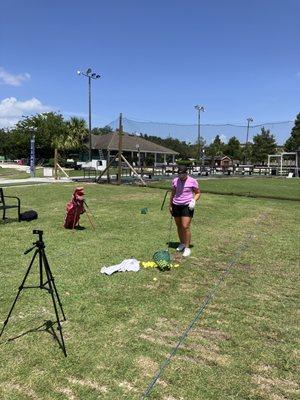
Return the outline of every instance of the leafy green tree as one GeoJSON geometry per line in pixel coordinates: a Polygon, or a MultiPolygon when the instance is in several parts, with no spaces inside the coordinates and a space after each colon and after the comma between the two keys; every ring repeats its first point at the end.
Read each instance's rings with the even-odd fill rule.
{"type": "Polygon", "coordinates": [[[4,129],[0,129],[0,155],[5,157],[6,158],[10,158],[10,151],[13,146],[13,143],[9,136],[9,131],[7,131],[4,129]]]}
{"type": "Polygon", "coordinates": [[[287,140],[284,145],[284,150],[288,152],[293,152],[299,150],[300,146],[300,113],[299,113],[296,118],[294,127],[292,129],[290,137],[287,140]]]}
{"type": "Polygon", "coordinates": [[[10,131],[8,137],[8,143],[14,142],[13,146],[9,145],[13,158],[27,158],[29,154],[29,146],[32,129],[35,133],[36,158],[42,160],[52,158],[54,150],[64,153],[70,150],[82,150],[84,147],[84,141],[88,136],[88,132],[85,120],[75,117],[66,122],[61,114],[53,112],[38,114],[21,120],[16,124],[15,128],[10,131]]]}
{"type": "Polygon", "coordinates": [[[178,139],[168,138],[163,139],[163,138],[155,136],[151,136],[146,134],[141,134],[141,137],[152,142],[168,148],[173,150],[179,153],[179,157],[182,158],[186,159],[187,158],[192,157],[191,152],[191,145],[186,143],[185,141],[179,141],[178,139]]]}
{"type": "Polygon", "coordinates": [[[224,155],[225,147],[225,143],[221,140],[219,135],[216,135],[216,136],[213,142],[207,147],[205,152],[207,156],[209,156],[213,158],[217,156],[221,156],[224,155]]]}
{"type": "Polygon", "coordinates": [[[110,126],[106,126],[102,128],[96,127],[92,129],[92,134],[97,135],[104,135],[110,133],[114,132],[113,131],[111,127],[110,126]]]}
{"type": "Polygon", "coordinates": [[[270,130],[267,130],[263,127],[260,134],[255,135],[253,138],[253,143],[251,151],[251,161],[255,163],[258,163],[264,165],[264,164],[267,160],[269,154],[273,154],[276,150],[277,146],[275,138],[270,132],[270,130]]]}
{"type": "Polygon", "coordinates": [[[53,151],[57,146],[60,143],[64,141],[67,135],[67,127],[62,115],[54,112],[50,112],[48,113],[38,114],[19,121],[11,132],[14,137],[15,135],[16,144],[19,154],[22,154],[22,157],[28,157],[29,149],[29,143],[33,128],[34,129],[35,135],[35,143],[37,159],[43,159],[50,158],[53,151]]]}
{"type": "Polygon", "coordinates": [[[29,149],[30,134],[22,135],[17,130],[12,129],[7,131],[2,131],[0,138],[1,142],[0,147],[1,148],[0,152],[4,154],[7,159],[11,159],[26,158],[28,157],[29,149]]]}
{"type": "Polygon", "coordinates": [[[224,147],[224,154],[232,159],[237,160],[242,160],[242,150],[241,145],[238,139],[234,136],[228,140],[227,146],[226,144],[224,147]]]}

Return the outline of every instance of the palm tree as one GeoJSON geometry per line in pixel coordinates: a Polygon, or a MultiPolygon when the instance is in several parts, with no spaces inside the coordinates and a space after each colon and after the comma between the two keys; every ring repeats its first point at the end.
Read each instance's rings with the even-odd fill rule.
{"type": "Polygon", "coordinates": [[[57,180],[57,168],[58,150],[62,151],[65,150],[77,149],[83,146],[84,141],[88,135],[88,130],[86,125],[86,121],[81,118],[73,117],[68,121],[66,123],[66,130],[64,135],[57,136],[53,139],[55,150],[54,162],[55,164],[55,177],[57,180]]]}
{"type": "Polygon", "coordinates": [[[67,123],[67,135],[64,142],[64,149],[76,149],[82,146],[85,140],[88,136],[88,130],[86,125],[86,121],[82,118],[72,117],[69,122],[68,120],[67,123]]]}

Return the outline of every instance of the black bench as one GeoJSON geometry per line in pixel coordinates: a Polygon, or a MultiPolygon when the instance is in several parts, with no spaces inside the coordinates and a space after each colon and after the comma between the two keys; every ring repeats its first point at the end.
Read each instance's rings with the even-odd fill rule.
{"type": "Polygon", "coordinates": [[[18,220],[20,223],[20,200],[18,197],[12,196],[8,196],[4,195],[3,188],[0,188],[0,211],[1,209],[3,211],[3,215],[2,219],[5,220],[6,218],[6,210],[16,208],[18,212],[18,220]],[[6,198],[7,199],[12,199],[16,200],[16,204],[7,204],[6,198]]]}

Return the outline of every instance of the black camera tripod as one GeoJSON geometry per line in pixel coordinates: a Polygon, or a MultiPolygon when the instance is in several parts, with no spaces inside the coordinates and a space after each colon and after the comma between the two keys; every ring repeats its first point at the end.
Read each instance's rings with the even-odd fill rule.
{"type": "Polygon", "coordinates": [[[5,321],[4,322],[2,329],[0,333],[0,337],[1,337],[12,313],[15,305],[18,299],[20,294],[23,289],[35,288],[44,289],[50,293],[52,298],[53,305],[56,317],[56,321],[60,335],[61,341],[56,337],[63,352],[65,356],[67,356],[60,320],[58,312],[58,307],[55,301],[57,301],[63,317],[63,320],[66,321],[66,319],[59,296],[54,282],[54,278],[51,271],[45,252],[45,246],[42,235],[43,235],[43,231],[39,230],[33,230],[33,234],[37,234],[40,238],[35,242],[33,242],[33,246],[25,251],[24,254],[28,254],[30,252],[35,249],[33,256],[23,280],[18,290],[18,292],[5,321]],[[39,268],[39,286],[24,286],[27,278],[30,272],[32,266],[35,260],[38,254],[39,268]],[[44,278],[44,273],[45,275],[45,281],[44,278]]]}

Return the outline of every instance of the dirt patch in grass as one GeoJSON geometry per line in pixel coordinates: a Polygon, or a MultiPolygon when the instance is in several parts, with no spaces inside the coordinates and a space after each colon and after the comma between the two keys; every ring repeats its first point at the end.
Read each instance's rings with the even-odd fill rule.
{"type": "Polygon", "coordinates": [[[137,361],[137,363],[143,376],[152,376],[157,370],[159,366],[158,363],[153,360],[149,357],[145,357],[141,356],[137,361]]]}
{"type": "Polygon", "coordinates": [[[24,385],[19,385],[21,384],[15,383],[9,382],[1,385],[4,387],[4,391],[15,392],[17,392],[24,396],[25,396],[30,399],[37,400],[39,400],[39,398],[33,390],[28,387],[24,385]]]}
{"type": "Polygon", "coordinates": [[[300,360],[300,349],[295,349],[291,352],[295,355],[296,358],[300,360]]]}
{"type": "MultiPolygon", "coordinates": [[[[180,356],[179,354],[178,359],[198,364],[201,363],[205,363],[216,364],[222,366],[228,365],[230,361],[230,357],[226,355],[221,354],[219,346],[219,342],[229,339],[229,335],[221,331],[210,328],[200,328],[198,327],[191,331],[188,339],[181,346],[181,351],[188,353],[180,356]]],[[[170,321],[163,318],[158,319],[154,329],[150,328],[146,329],[145,332],[140,335],[140,338],[156,345],[166,347],[170,349],[175,347],[184,329],[175,321],[170,321]]]]}
{"type": "Polygon", "coordinates": [[[98,384],[97,382],[89,380],[90,379],[80,379],[69,377],[68,379],[69,383],[86,387],[93,389],[102,393],[107,393],[108,389],[104,386],[98,384]]]}
{"type": "Polygon", "coordinates": [[[125,390],[127,392],[135,392],[139,391],[129,382],[125,381],[121,382],[120,382],[118,386],[125,390]]]}
{"type": "MultiPolygon", "coordinates": [[[[211,270],[212,271],[225,272],[228,268],[228,264],[223,262],[217,262],[214,260],[208,258],[204,259],[205,258],[191,260],[191,256],[189,260],[189,261],[192,266],[195,267],[201,268],[205,267],[206,272],[207,271],[211,270]]],[[[213,250],[217,253],[218,253],[218,249],[213,250]]]]}
{"type": "MultiPolygon", "coordinates": [[[[192,329],[189,335],[190,338],[200,339],[221,340],[227,340],[231,337],[226,333],[220,330],[207,327],[201,327],[197,326],[192,329]]],[[[181,334],[186,327],[174,320],[169,320],[166,318],[159,318],[156,323],[154,330],[162,334],[166,333],[166,329],[168,332],[168,336],[176,337],[181,334]]],[[[146,332],[149,331],[150,327],[146,332]]]]}
{"type": "Polygon", "coordinates": [[[271,301],[272,300],[272,296],[268,295],[270,294],[264,293],[257,293],[255,294],[256,293],[252,294],[252,297],[258,300],[263,302],[267,301],[271,301]]]}
{"type": "Polygon", "coordinates": [[[180,292],[195,293],[197,291],[198,287],[196,284],[182,282],[179,286],[179,290],[180,292]]]}
{"type": "Polygon", "coordinates": [[[205,364],[216,365],[221,366],[221,367],[229,365],[230,361],[230,357],[223,355],[225,356],[220,355],[215,352],[211,352],[210,349],[203,349],[203,351],[195,357],[187,356],[179,356],[177,357],[179,360],[198,365],[200,364],[205,365],[205,364]]]}
{"type": "Polygon", "coordinates": [[[224,332],[220,330],[209,328],[204,328],[196,327],[195,330],[191,331],[190,336],[191,337],[201,338],[201,339],[205,338],[205,339],[221,341],[225,340],[229,340],[230,336],[229,334],[224,332]]]}
{"type": "Polygon", "coordinates": [[[292,394],[300,394],[299,390],[299,386],[296,382],[289,380],[275,378],[267,377],[257,374],[252,376],[252,381],[258,386],[260,394],[264,396],[268,395],[268,397],[264,397],[273,400],[278,400],[290,398],[289,395],[292,394]],[[283,395],[276,393],[277,390],[283,392],[283,395]]]}
{"type": "Polygon", "coordinates": [[[74,395],[74,391],[73,393],[72,389],[66,387],[64,388],[57,388],[56,391],[57,392],[62,394],[65,395],[68,400],[75,400],[78,398],[74,395]]]}
{"type": "Polygon", "coordinates": [[[273,370],[273,369],[270,365],[264,364],[260,364],[262,365],[258,365],[255,369],[259,372],[269,372],[273,370]]]}
{"type": "Polygon", "coordinates": [[[242,270],[245,271],[249,272],[252,271],[253,271],[254,267],[250,265],[247,265],[239,264],[237,267],[242,270]]]}
{"type": "MultiPolygon", "coordinates": [[[[149,378],[154,376],[154,375],[157,371],[159,367],[159,364],[151,359],[150,357],[145,357],[141,356],[137,361],[138,367],[139,365],[140,372],[143,377],[147,377],[149,378]]],[[[159,379],[157,383],[164,388],[168,386],[166,382],[161,379],[159,379]]]]}

